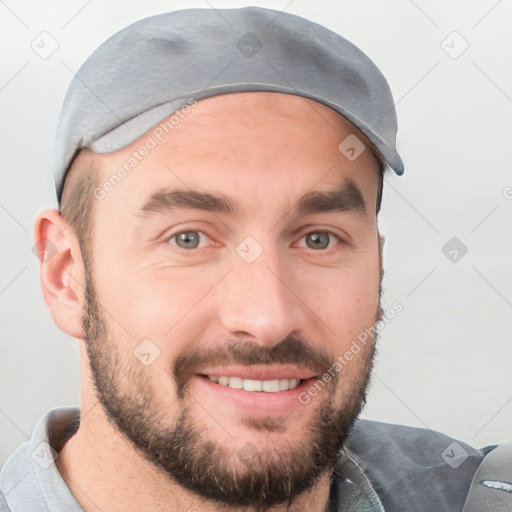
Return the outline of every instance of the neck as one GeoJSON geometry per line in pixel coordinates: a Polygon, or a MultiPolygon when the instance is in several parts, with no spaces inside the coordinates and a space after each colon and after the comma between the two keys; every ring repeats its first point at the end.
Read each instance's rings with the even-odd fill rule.
{"type": "MultiPolygon", "coordinates": [[[[234,512],[238,511],[253,512],[257,508],[245,507],[224,507],[191,493],[177,484],[158,468],[144,459],[131,442],[127,439],[109,423],[101,405],[95,400],[82,400],[80,427],[73,437],[67,441],[56,460],[56,464],[67,485],[84,512],[136,512],[143,510],[150,512],[160,512],[172,510],[178,512],[234,512]]],[[[317,482],[314,487],[299,496],[291,507],[285,504],[270,508],[267,512],[299,512],[315,510],[327,510],[330,486],[330,474],[325,474],[317,482]]]]}

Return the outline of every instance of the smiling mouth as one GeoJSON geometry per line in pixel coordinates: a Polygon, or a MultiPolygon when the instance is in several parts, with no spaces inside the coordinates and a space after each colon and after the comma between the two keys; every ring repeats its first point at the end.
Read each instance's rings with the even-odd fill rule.
{"type": "Polygon", "coordinates": [[[234,389],[243,390],[251,392],[258,392],[273,393],[281,391],[286,391],[294,389],[300,385],[305,379],[298,379],[294,378],[290,379],[285,378],[283,379],[259,380],[251,379],[244,379],[240,377],[232,376],[201,375],[209,380],[220,385],[234,389]]]}

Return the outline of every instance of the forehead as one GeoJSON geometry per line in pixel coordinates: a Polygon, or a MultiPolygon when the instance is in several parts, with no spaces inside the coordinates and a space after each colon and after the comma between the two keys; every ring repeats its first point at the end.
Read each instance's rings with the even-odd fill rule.
{"type": "MultiPolygon", "coordinates": [[[[169,139],[174,138],[175,143],[186,142],[186,138],[197,138],[198,130],[203,140],[219,138],[219,132],[240,136],[264,138],[271,135],[273,140],[293,140],[301,135],[306,136],[317,135],[310,139],[311,143],[323,139],[332,137],[337,141],[344,132],[355,134],[371,148],[371,145],[358,129],[338,113],[326,106],[310,99],[295,95],[269,92],[249,92],[216,96],[198,102],[188,113],[180,113],[179,119],[169,135],[169,139]],[[286,133],[280,133],[281,127],[286,127],[286,133]],[[279,139],[274,138],[278,132],[280,136],[279,139]]],[[[223,143],[228,144],[228,140],[224,139],[223,143]]]]}
{"type": "Polygon", "coordinates": [[[234,192],[251,191],[257,196],[257,189],[268,187],[280,188],[292,196],[303,188],[312,188],[317,182],[319,189],[337,187],[347,177],[364,186],[376,187],[379,164],[370,143],[352,124],[327,106],[299,96],[276,93],[255,92],[223,95],[200,101],[193,107],[165,121],[126,148],[108,155],[94,155],[100,174],[100,186],[112,181],[112,187],[107,185],[109,202],[127,203],[135,198],[142,202],[161,186],[227,189],[234,192]],[[120,169],[123,183],[116,184],[120,169]]]}

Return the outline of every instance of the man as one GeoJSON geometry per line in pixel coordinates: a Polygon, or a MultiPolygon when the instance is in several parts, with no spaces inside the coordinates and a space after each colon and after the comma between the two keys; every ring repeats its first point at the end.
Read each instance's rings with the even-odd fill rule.
{"type": "Polygon", "coordinates": [[[460,510],[468,501],[488,450],[476,450],[434,432],[356,420],[364,402],[374,354],[381,309],[382,243],[377,227],[384,173],[388,167],[400,175],[404,168],[395,147],[396,115],[388,85],[376,67],[363,53],[335,33],[295,16],[257,8],[222,10],[189,10],[161,15],[134,24],[104,43],[89,59],[72,82],[63,107],[57,139],[56,187],[62,211],[44,210],[36,220],[35,233],[41,254],[41,287],[55,324],[80,341],[82,376],[81,409],[55,409],[40,420],[31,439],[11,456],[0,472],[0,508],[7,511],[132,511],[291,510],[295,511],[460,510]],[[452,465],[441,454],[451,445],[452,465]]]}

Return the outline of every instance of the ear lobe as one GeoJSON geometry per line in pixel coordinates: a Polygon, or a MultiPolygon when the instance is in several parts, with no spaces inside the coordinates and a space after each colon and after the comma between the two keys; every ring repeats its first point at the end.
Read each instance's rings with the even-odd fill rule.
{"type": "Polygon", "coordinates": [[[75,338],[83,339],[83,331],[81,321],[83,297],[84,270],[78,242],[74,233],[64,217],[56,210],[45,210],[38,215],[34,227],[34,234],[38,256],[40,263],[40,282],[43,296],[54,322],[61,330],[75,338]]]}

